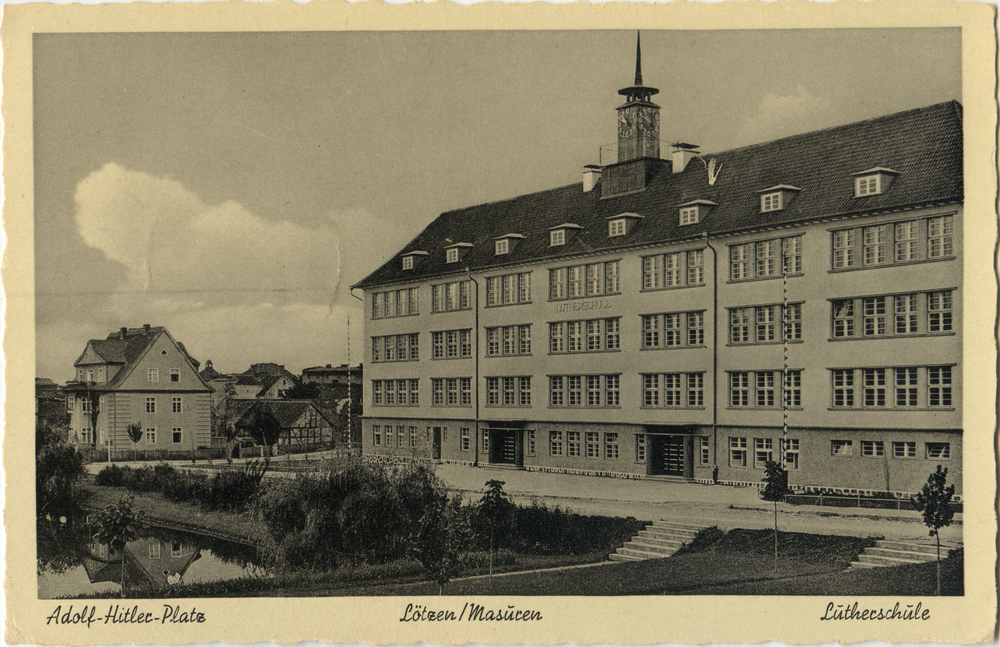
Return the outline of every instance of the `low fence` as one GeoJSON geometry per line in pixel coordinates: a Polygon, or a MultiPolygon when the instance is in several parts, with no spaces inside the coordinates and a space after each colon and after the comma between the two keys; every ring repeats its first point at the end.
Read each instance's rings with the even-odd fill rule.
{"type": "MultiPolygon", "coordinates": [[[[912,498],[887,495],[878,496],[833,494],[834,493],[794,493],[786,496],[785,502],[794,505],[805,505],[839,507],[852,507],[874,509],[915,510],[914,503],[912,498]]],[[[962,512],[963,503],[952,503],[951,507],[956,512],[962,512]]]]}

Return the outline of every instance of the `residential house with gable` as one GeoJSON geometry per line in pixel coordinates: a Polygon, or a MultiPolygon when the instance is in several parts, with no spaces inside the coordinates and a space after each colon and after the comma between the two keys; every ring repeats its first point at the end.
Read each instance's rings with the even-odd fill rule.
{"type": "Polygon", "coordinates": [[[66,408],[70,416],[69,440],[78,447],[116,454],[133,450],[189,453],[210,446],[210,423],[211,389],[198,374],[199,362],[190,356],[182,343],[177,342],[164,327],[144,325],[140,328],[123,328],[104,339],[90,340],[74,365],[76,378],[65,386],[66,408]],[[142,439],[135,445],[129,437],[127,427],[134,423],[141,423],[142,439]]]}

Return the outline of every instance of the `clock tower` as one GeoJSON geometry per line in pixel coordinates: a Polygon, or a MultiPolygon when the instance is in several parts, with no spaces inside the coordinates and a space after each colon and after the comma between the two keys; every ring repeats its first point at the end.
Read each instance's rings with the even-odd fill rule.
{"type": "Polygon", "coordinates": [[[618,163],[643,158],[659,159],[659,116],[660,106],[651,102],[650,97],[658,93],[658,89],[643,85],[641,70],[641,44],[637,34],[635,81],[633,86],[619,90],[618,93],[626,98],[626,102],[617,108],[618,116],[618,163]]]}

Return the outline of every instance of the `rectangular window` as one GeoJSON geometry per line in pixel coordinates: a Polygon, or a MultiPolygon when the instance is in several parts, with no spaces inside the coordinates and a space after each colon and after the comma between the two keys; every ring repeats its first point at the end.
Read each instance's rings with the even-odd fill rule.
{"type": "Polygon", "coordinates": [[[146,427],[145,430],[145,440],[146,444],[156,444],[156,427],[146,427]]]}
{"type": "Polygon", "coordinates": [[[799,439],[786,439],[782,441],[784,452],[785,468],[788,470],[795,470],[799,469],[799,439]]]}
{"type": "MultiPolygon", "coordinates": [[[[419,314],[418,301],[418,288],[411,288],[373,294],[373,311],[372,315],[374,319],[402,316],[410,316],[419,314]]],[[[435,303],[439,297],[443,300],[443,291],[432,289],[435,303]]]]}
{"type": "Polygon", "coordinates": [[[680,213],[679,224],[682,225],[696,224],[698,221],[698,207],[686,207],[680,209],[680,213]]]}
{"type": "Polygon", "coordinates": [[[159,381],[159,373],[158,368],[147,368],[147,382],[155,383],[159,381]]]}
{"type": "Polygon", "coordinates": [[[886,406],[886,369],[863,369],[864,383],[864,406],[869,407],[882,407],[886,406]]]}
{"type": "Polygon", "coordinates": [[[802,340],[802,303],[791,303],[786,306],[784,311],[785,317],[784,323],[785,339],[790,340],[802,340]]]}
{"type": "Polygon", "coordinates": [[[907,294],[909,295],[899,295],[894,297],[894,330],[896,334],[901,334],[914,333],[918,332],[917,321],[918,323],[917,306],[917,295],[907,294]]]}
{"type": "MultiPolygon", "coordinates": [[[[81,413],[92,413],[92,399],[85,397],[80,397],[81,407],[81,413]]],[[[154,399],[154,410],[155,408],[155,398],[151,398],[147,398],[147,400],[154,399]]]]}
{"type": "Polygon", "coordinates": [[[933,407],[948,407],[952,406],[952,374],[951,367],[930,367],[928,370],[928,406],[933,407]]]}
{"type": "Polygon", "coordinates": [[[454,406],[458,404],[459,399],[458,378],[448,378],[445,380],[446,392],[446,404],[450,406],[454,406]]]}
{"type": "Polygon", "coordinates": [[[646,462],[646,436],[643,434],[636,434],[636,462],[646,462]]]}
{"type": "Polygon", "coordinates": [[[754,466],[757,470],[765,468],[767,462],[773,460],[772,445],[773,441],[769,438],[754,438],[754,466]]]}
{"type": "Polygon", "coordinates": [[[175,383],[180,381],[180,369],[170,369],[170,381],[175,383]]]}
{"type": "Polygon", "coordinates": [[[669,348],[685,346],[700,346],[704,344],[704,310],[693,312],[671,313],[652,315],[643,315],[641,319],[643,332],[642,345],[643,349],[662,348],[669,348]]]}
{"type": "Polygon", "coordinates": [[[550,300],[557,300],[565,298],[575,298],[590,297],[608,294],[616,294],[620,292],[619,273],[619,260],[601,263],[582,265],[550,270],[549,275],[550,286],[549,295],[550,300]]]}
{"type": "Polygon", "coordinates": [[[692,250],[687,253],[687,285],[704,285],[704,250],[692,250]]]}
{"type": "Polygon", "coordinates": [[[145,400],[145,413],[156,413],[156,397],[146,397],[145,400]]]}
{"type": "Polygon", "coordinates": [[[880,175],[872,175],[870,176],[864,176],[856,178],[855,197],[861,197],[880,193],[880,175]]]}
{"type": "Polygon", "coordinates": [[[605,450],[604,455],[605,459],[615,460],[619,458],[619,450],[618,433],[604,433],[605,445],[605,450]]]}
{"type": "Polygon", "coordinates": [[[863,309],[863,330],[865,336],[881,336],[886,334],[886,297],[870,297],[862,299],[863,309]]]}
{"type": "Polygon", "coordinates": [[[182,397],[172,397],[172,413],[183,413],[183,401],[182,397]]]}
{"type": "Polygon", "coordinates": [[[402,259],[402,270],[411,270],[413,267],[413,256],[404,256],[402,259]]]}
{"type": "Polygon", "coordinates": [[[839,370],[832,370],[834,391],[833,406],[838,407],[854,407],[854,373],[853,369],[839,370]]]}
{"type": "Polygon", "coordinates": [[[385,400],[385,404],[390,406],[396,404],[395,398],[396,388],[396,382],[393,380],[384,380],[385,400]]]}
{"type": "Polygon", "coordinates": [[[730,341],[733,343],[745,343],[749,341],[750,319],[753,312],[753,308],[739,308],[730,310],[730,341]]]}
{"type": "Polygon", "coordinates": [[[619,406],[619,375],[572,375],[570,376],[550,376],[549,380],[550,390],[550,406],[589,407],[604,407],[619,406]]]}
{"type": "Polygon", "coordinates": [[[530,325],[518,325],[486,329],[487,343],[487,356],[514,355],[529,355],[531,351],[530,325]]]}
{"type": "Polygon", "coordinates": [[[406,441],[407,436],[405,426],[396,426],[397,447],[403,447],[406,441]]]}
{"type": "Polygon", "coordinates": [[[445,384],[443,379],[437,378],[432,378],[432,405],[439,406],[444,405],[444,398],[445,384]]]}
{"type": "Polygon", "coordinates": [[[952,256],[954,253],[953,249],[952,216],[942,216],[940,217],[931,218],[927,221],[928,249],[927,254],[928,258],[939,258],[952,256]]]}
{"type": "Polygon", "coordinates": [[[182,444],[182,428],[176,427],[172,429],[172,444],[182,444]]]}
{"type": "Polygon", "coordinates": [[[460,428],[460,445],[461,451],[470,451],[471,446],[470,433],[470,428],[460,428]]]}
{"type": "Polygon", "coordinates": [[[730,406],[737,407],[742,407],[749,406],[749,386],[750,372],[734,372],[730,374],[730,406]]]}
{"type": "Polygon", "coordinates": [[[381,380],[372,380],[373,390],[373,405],[383,405],[383,384],[381,380]]]}
{"type": "Polygon", "coordinates": [[[895,224],[895,258],[896,262],[917,260],[917,243],[918,221],[908,221],[895,224]]]}
{"type": "Polygon", "coordinates": [[[710,438],[706,437],[701,437],[699,441],[699,465],[705,466],[710,464],[710,438]]]}
{"type": "Polygon", "coordinates": [[[530,377],[517,377],[518,391],[518,406],[531,406],[531,392],[530,377]]]}
{"type": "Polygon", "coordinates": [[[861,440],[861,455],[864,457],[880,457],[884,456],[884,441],[865,440],[861,440]]]}
{"type": "Polygon", "coordinates": [[[563,391],[564,381],[561,376],[550,377],[550,406],[561,406],[564,404],[563,391]]]}
{"type": "Polygon", "coordinates": [[[462,310],[471,308],[470,293],[471,282],[467,280],[456,282],[436,285],[432,286],[432,312],[440,312],[462,310]]]}
{"type": "Polygon", "coordinates": [[[557,229],[550,232],[550,246],[559,246],[564,245],[565,241],[565,230],[561,229],[557,229]]]}
{"type": "Polygon", "coordinates": [[[853,267],[856,265],[855,260],[855,230],[850,229],[848,230],[841,230],[833,232],[833,267],[839,269],[853,267]]]}
{"type": "Polygon", "coordinates": [[[889,228],[887,225],[871,226],[863,228],[863,257],[865,266],[872,266],[885,264],[888,260],[887,247],[887,242],[889,234],[889,228]]]}
{"type": "Polygon", "coordinates": [[[785,406],[792,407],[797,407],[801,406],[801,370],[787,370],[784,374],[785,378],[784,383],[784,398],[785,406]]]}
{"type": "Polygon", "coordinates": [[[897,368],[895,371],[895,403],[897,407],[913,407],[917,406],[918,391],[917,376],[917,368],[897,368]]]}
{"type": "Polygon", "coordinates": [[[581,432],[569,431],[571,432],[567,432],[567,457],[581,457],[581,432]]]}
{"type": "Polygon", "coordinates": [[[782,193],[780,192],[762,194],[760,198],[761,202],[761,212],[767,212],[782,210],[782,193]]]}
{"type": "Polygon", "coordinates": [[[416,447],[417,443],[417,426],[409,426],[409,446],[412,448],[416,447]]]}
{"type": "Polygon", "coordinates": [[[643,387],[643,407],[661,407],[668,408],[690,406],[688,407],[704,406],[704,373],[669,373],[667,374],[648,374],[642,375],[643,387]]]}
{"type": "Polygon", "coordinates": [[[385,445],[387,448],[391,448],[394,446],[393,427],[392,425],[384,425],[385,439],[385,445]]]}
{"type": "Polygon", "coordinates": [[[610,220],[608,224],[609,225],[608,236],[613,237],[624,236],[626,232],[626,223],[625,219],[610,220]]]}
{"type": "Polygon", "coordinates": [[[149,544],[148,555],[150,559],[160,559],[161,555],[161,543],[157,542],[149,544]]]}
{"type": "Polygon", "coordinates": [[[916,458],[916,442],[902,442],[892,441],[892,454],[893,458],[916,458]]]}
{"type": "Polygon", "coordinates": [[[446,250],[446,263],[454,263],[458,262],[459,258],[459,250],[456,248],[450,248],[446,250]]]}
{"type": "Polygon", "coordinates": [[[704,285],[704,250],[693,250],[686,252],[675,252],[653,256],[643,257],[643,289],[654,289],[704,285]]]}
{"type": "Polygon", "coordinates": [[[586,432],[585,438],[586,444],[586,458],[593,458],[597,459],[601,457],[600,450],[599,433],[595,432],[586,432]]]}
{"type": "Polygon", "coordinates": [[[950,453],[950,443],[944,442],[927,442],[925,446],[926,454],[926,459],[937,460],[947,460],[951,458],[950,453]]]}
{"type": "Polygon", "coordinates": [[[549,431],[550,456],[563,456],[563,433],[560,431],[549,431]]]}
{"type": "Polygon", "coordinates": [[[536,452],[535,435],[535,430],[526,430],[525,433],[526,434],[525,441],[525,450],[528,456],[535,456],[536,452]]]}
{"type": "Polygon", "coordinates": [[[831,455],[836,456],[851,456],[853,453],[853,441],[849,440],[831,440],[831,455]]]}
{"type": "Polygon", "coordinates": [[[928,332],[944,332],[952,330],[952,300],[951,291],[938,291],[927,294],[928,302],[928,332]]]}
{"type": "Polygon", "coordinates": [[[729,437],[730,458],[729,463],[731,467],[747,467],[747,439],[744,437],[729,437]]]}
{"type": "Polygon", "coordinates": [[[73,412],[75,409],[75,400],[76,402],[75,396],[68,395],[66,399],[67,412],[73,412]]]}
{"type": "Polygon", "coordinates": [[[515,402],[515,379],[511,377],[501,378],[503,393],[503,406],[514,406],[515,402]]]}
{"type": "Polygon", "coordinates": [[[733,281],[780,276],[782,274],[797,274],[803,272],[802,243],[802,236],[794,236],[788,238],[767,240],[730,246],[730,280],[733,281]],[[783,265],[778,262],[780,257],[784,259],[783,265]]]}
{"type": "Polygon", "coordinates": [[[604,375],[605,387],[605,406],[619,406],[619,395],[620,391],[619,386],[620,375],[604,375]]]}
{"type": "Polygon", "coordinates": [[[495,241],[495,255],[504,255],[508,254],[509,248],[509,239],[503,239],[495,241]]]}
{"type": "Polygon", "coordinates": [[[381,425],[372,425],[373,441],[373,446],[381,446],[381,425]]]}

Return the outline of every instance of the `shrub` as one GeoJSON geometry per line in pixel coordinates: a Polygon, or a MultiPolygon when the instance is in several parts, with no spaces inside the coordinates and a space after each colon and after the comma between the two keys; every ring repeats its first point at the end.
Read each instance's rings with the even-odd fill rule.
{"type": "Polygon", "coordinates": [[[123,468],[113,464],[100,471],[95,477],[95,484],[99,486],[121,487],[124,485],[125,473],[130,468],[123,468]]]}

